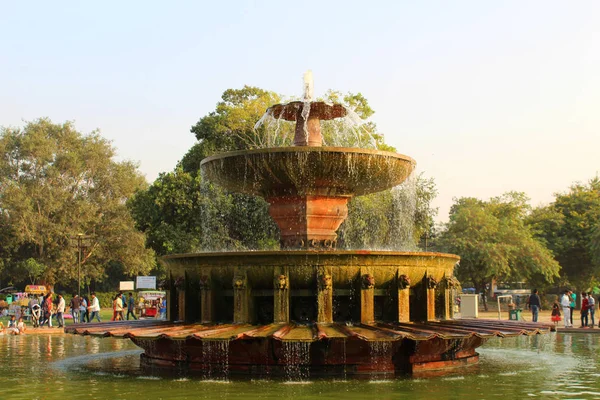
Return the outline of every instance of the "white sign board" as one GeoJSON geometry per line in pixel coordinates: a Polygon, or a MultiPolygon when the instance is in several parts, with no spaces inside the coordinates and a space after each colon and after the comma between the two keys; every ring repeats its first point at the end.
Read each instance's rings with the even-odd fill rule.
{"type": "Polygon", "coordinates": [[[136,279],[136,285],[137,289],[156,289],[156,276],[137,276],[136,279]]]}
{"type": "Polygon", "coordinates": [[[120,281],[119,290],[122,291],[130,291],[134,290],[134,281],[120,281]]]}

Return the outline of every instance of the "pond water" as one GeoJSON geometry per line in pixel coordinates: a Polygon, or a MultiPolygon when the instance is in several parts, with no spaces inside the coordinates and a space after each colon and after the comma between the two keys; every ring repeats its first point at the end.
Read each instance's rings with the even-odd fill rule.
{"type": "Polygon", "coordinates": [[[442,377],[414,379],[402,378],[391,380],[357,380],[323,379],[302,381],[234,379],[226,380],[205,380],[195,377],[153,375],[141,370],[139,366],[140,350],[129,341],[109,338],[102,339],[69,335],[65,336],[34,335],[0,336],[0,399],[197,399],[270,399],[291,398],[314,399],[364,399],[367,395],[377,399],[497,399],[521,399],[533,397],[548,399],[600,399],[600,334],[566,334],[554,333],[541,336],[491,340],[479,350],[482,358],[478,366],[442,377]]]}

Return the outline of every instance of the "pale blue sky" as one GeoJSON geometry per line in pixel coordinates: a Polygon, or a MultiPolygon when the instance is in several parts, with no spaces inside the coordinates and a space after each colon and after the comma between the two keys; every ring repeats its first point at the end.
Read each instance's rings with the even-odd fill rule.
{"type": "Polygon", "coordinates": [[[170,171],[195,141],[189,129],[198,119],[213,110],[224,89],[253,85],[291,96],[300,95],[302,74],[308,69],[314,70],[316,96],[330,89],[363,93],[377,112],[372,119],[397,151],[417,159],[418,170],[435,179],[439,192],[435,205],[440,207],[439,220],[445,220],[453,197],[468,196],[488,198],[512,189],[528,193],[534,205],[551,201],[554,192],[566,190],[573,181],[586,181],[600,172],[600,2],[594,1],[320,1],[154,2],[150,1],[90,2],[0,2],[0,125],[22,125],[22,121],[47,116],[56,122],[74,120],[79,131],[88,132],[99,127],[103,136],[113,140],[121,158],[137,160],[150,182],[162,171],[170,171]]]}

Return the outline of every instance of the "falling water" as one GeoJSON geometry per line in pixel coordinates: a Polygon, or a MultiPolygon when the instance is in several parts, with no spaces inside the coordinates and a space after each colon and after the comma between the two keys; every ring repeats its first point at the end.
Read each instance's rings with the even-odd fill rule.
{"type": "Polygon", "coordinates": [[[367,343],[369,343],[371,364],[374,371],[379,371],[385,366],[381,365],[385,357],[391,355],[391,350],[392,342],[388,341],[371,341],[367,343]]]}
{"type": "Polygon", "coordinates": [[[221,380],[225,381],[228,380],[229,370],[228,360],[229,360],[229,340],[203,340],[202,345],[203,375],[203,379],[208,380],[221,380]]]}
{"type": "Polygon", "coordinates": [[[310,353],[310,342],[297,342],[285,341],[282,342],[284,367],[286,378],[290,381],[306,381],[309,377],[310,353]]]}

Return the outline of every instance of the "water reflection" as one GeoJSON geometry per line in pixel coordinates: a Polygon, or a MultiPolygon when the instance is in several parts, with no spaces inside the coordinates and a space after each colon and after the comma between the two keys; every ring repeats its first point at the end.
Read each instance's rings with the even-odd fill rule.
{"type": "Polygon", "coordinates": [[[69,394],[84,393],[91,398],[104,399],[126,398],[137,399],[192,399],[201,398],[246,399],[250,398],[277,399],[288,397],[314,399],[333,398],[364,399],[366,395],[381,398],[443,399],[448,398],[488,399],[501,397],[517,399],[531,397],[600,399],[600,335],[586,334],[553,334],[549,335],[492,340],[480,349],[481,361],[477,368],[456,371],[449,375],[435,378],[378,380],[366,381],[331,379],[305,379],[300,383],[292,383],[279,380],[242,380],[232,377],[227,381],[204,381],[197,377],[159,375],[140,370],[139,363],[140,350],[127,340],[107,339],[73,336],[32,335],[0,337],[0,371],[2,378],[2,398],[19,399],[43,398],[48,400],[69,398],[69,394]]]}

